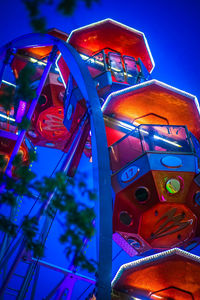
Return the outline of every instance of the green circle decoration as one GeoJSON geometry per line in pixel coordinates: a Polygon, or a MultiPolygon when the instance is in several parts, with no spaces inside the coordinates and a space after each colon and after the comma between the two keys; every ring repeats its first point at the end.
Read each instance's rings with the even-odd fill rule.
{"type": "Polygon", "coordinates": [[[172,178],[173,179],[169,179],[166,183],[166,187],[167,191],[171,194],[175,194],[179,192],[181,188],[181,186],[180,182],[176,179],[172,178]]]}

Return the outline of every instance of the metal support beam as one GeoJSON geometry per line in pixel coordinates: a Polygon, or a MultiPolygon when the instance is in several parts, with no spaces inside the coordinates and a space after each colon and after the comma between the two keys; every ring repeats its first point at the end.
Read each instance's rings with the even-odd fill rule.
{"type": "MultiPolygon", "coordinates": [[[[18,251],[15,259],[4,281],[0,290],[0,297],[4,292],[7,287],[10,280],[16,268],[24,254],[26,249],[26,243],[24,240],[18,251]]],[[[74,153],[75,153],[77,148],[85,126],[85,122],[79,130],[77,136],[73,142],[71,147],[61,167],[61,171],[65,172],[66,173],[73,157],[74,153]]],[[[23,298],[25,293],[29,282],[33,274],[33,266],[30,266],[30,267],[27,272],[26,277],[21,287],[20,296],[22,300],[23,298]]],[[[55,190],[54,192],[50,194],[49,198],[47,200],[41,207],[36,215],[36,219],[37,218],[39,222],[41,218],[42,217],[45,210],[47,209],[53,198],[55,193],[55,190]]],[[[41,242],[45,242],[47,236],[49,225],[49,223],[51,220],[49,216],[46,216],[41,237],[41,242]]],[[[10,256],[9,256],[6,261],[7,261],[10,256]]]]}
{"type": "Polygon", "coordinates": [[[18,252],[18,254],[15,259],[5,279],[0,289],[0,297],[2,297],[3,296],[6,289],[10,280],[14,273],[17,266],[25,253],[25,242],[23,241],[18,252]]]}
{"type": "Polygon", "coordinates": [[[71,270],[60,267],[53,264],[51,264],[45,261],[27,257],[27,261],[33,262],[37,262],[40,266],[43,266],[55,271],[57,271],[64,274],[65,275],[70,275],[77,279],[79,279],[85,281],[89,283],[95,284],[96,280],[90,277],[82,275],[79,273],[75,273],[72,271],[71,270]]]}
{"type": "MultiPolygon", "coordinates": [[[[70,45],[54,37],[48,35],[36,34],[30,34],[19,38],[11,42],[10,46],[14,48],[22,48],[36,46],[47,46],[56,45],[61,53],[73,77],[76,81],[81,92],[86,102],[89,111],[92,136],[92,145],[93,167],[94,181],[98,194],[96,227],[98,230],[98,236],[97,240],[98,248],[98,275],[97,298],[99,300],[105,299],[107,300],[111,299],[111,277],[112,255],[112,206],[111,185],[109,159],[108,153],[107,142],[104,123],[99,100],[94,82],[85,64],[85,63],[75,49],[70,45]]],[[[0,58],[5,51],[5,47],[0,49],[0,58]]]]}
{"type": "MultiPolygon", "coordinates": [[[[29,109],[26,116],[28,120],[31,120],[33,114],[39,98],[45,83],[51,67],[55,60],[57,51],[57,47],[54,46],[54,47],[50,55],[46,66],[43,72],[42,76],[40,80],[39,85],[36,92],[36,96],[32,101],[29,109]]],[[[5,174],[10,175],[10,170],[11,172],[12,165],[14,158],[18,152],[22,142],[23,142],[26,132],[26,130],[21,130],[12,153],[5,171],[5,174]]]]}
{"type": "Polygon", "coordinates": [[[9,48],[9,44],[8,47],[6,51],[5,52],[5,57],[4,57],[2,65],[0,69],[0,86],[1,84],[3,79],[3,75],[7,64],[9,63],[10,57],[12,53],[12,51],[10,47],[9,48]]]}
{"type": "MultiPolygon", "coordinates": [[[[55,293],[55,300],[60,300],[62,297],[66,289],[68,289],[67,299],[70,299],[69,296],[69,294],[71,298],[71,295],[76,281],[71,281],[69,274],[68,274],[59,282],[48,295],[45,300],[49,300],[55,293]],[[68,283],[71,282],[71,284],[68,283]]],[[[74,254],[72,261],[69,267],[70,272],[74,272],[73,273],[76,271],[77,267],[74,263],[75,260],[77,256],[78,255],[74,254]]],[[[83,245],[81,251],[82,252],[84,251],[86,247],[89,240],[86,238],[84,238],[83,241],[83,245]]],[[[93,220],[92,224],[94,227],[95,223],[95,220],[93,220]]]]}

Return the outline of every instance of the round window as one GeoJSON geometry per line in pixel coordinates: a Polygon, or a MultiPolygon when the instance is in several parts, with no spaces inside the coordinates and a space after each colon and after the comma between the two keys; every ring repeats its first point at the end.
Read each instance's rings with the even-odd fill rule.
{"type": "Polygon", "coordinates": [[[180,184],[179,180],[172,178],[170,179],[166,182],[166,187],[167,191],[171,194],[175,194],[179,192],[181,188],[181,184],[180,184]]]}
{"type": "Polygon", "coordinates": [[[141,187],[137,188],[135,192],[135,196],[136,200],[140,203],[143,203],[147,201],[149,197],[149,192],[147,188],[145,187],[141,187]]]}

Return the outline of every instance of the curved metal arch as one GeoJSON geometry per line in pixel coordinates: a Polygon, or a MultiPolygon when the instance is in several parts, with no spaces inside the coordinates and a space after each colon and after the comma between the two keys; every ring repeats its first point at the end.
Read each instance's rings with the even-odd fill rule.
{"type": "Polygon", "coordinates": [[[94,181],[98,191],[97,212],[97,228],[99,228],[98,237],[98,284],[97,299],[105,299],[109,300],[111,296],[111,281],[112,259],[112,207],[111,184],[108,151],[104,122],[98,95],[92,78],[84,62],[76,50],[70,45],[56,38],[46,34],[28,34],[12,41],[0,49],[0,57],[2,57],[8,48],[21,48],[43,46],[57,46],[67,64],[69,69],[77,83],[82,94],[86,101],[90,116],[90,120],[92,136],[93,175],[94,181]]]}

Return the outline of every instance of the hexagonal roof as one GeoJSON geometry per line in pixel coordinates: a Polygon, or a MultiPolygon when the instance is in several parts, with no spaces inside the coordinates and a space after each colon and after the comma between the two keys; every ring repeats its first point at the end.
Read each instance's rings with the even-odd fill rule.
{"type": "Polygon", "coordinates": [[[121,121],[136,125],[143,124],[155,124],[186,125],[189,130],[200,140],[200,110],[198,101],[195,96],[170,86],[156,80],[152,80],[111,94],[107,99],[102,108],[104,114],[115,118],[121,121]]]}
{"type": "Polygon", "coordinates": [[[47,33],[50,35],[54,36],[64,41],[67,41],[67,39],[69,35],[68,33],[67,35],[67,33],[56,28],[50,28],[52,29],[48,29],[47,33]]]}
{"type": "MultiPolygon", "coordinates": [[[[48,56],[52,50],[53,46],[35,46],[33,47],[28,47],[19,49],[18,52],[22,54],[25,53],[31,56],[36,58],[37,59],[42,59],[48,56]]],[[[66,42],[69,35],[69,34],[66,33],[58,29],[54,28],[50,29],[49,29],[46,33],[50,35],[58,38],[66,42]]]]}
{"type": "MultiPolygon", "coordinates": [[[[112,282],[112,286],[114,290],[120,291],[132,296],[146,296],[154,295],[165,290],[170,295],[176,292],[186,296],[185,298],[180,298],[177,294],[177,299],[195,299],[199,297],[200,293],[199,279],[200,265],[200,258],[197,256],[176,248],[147,257],[122,265],[116,275],[112,282]]],[[[149,298],[152,299],[157,299],[156,296],[149,298]]],[[[158,299],[166,299],[161,297],[158,299]]]]}
{"type": "Polygon", "coordinates": [[[88,55],[92,55],[92,53],[97,52],[105,48],[109,48],[121,53],[122,55],[126,55],[131,56],[137,59],[140,57],[149,72],[151,72],[154,67],[154,62],[146,39],[144,33],[141,32],[122,24],[111,19],[105,19],[105,20],[82,27],[73,31],[68,38],[68,42],[73,46],[80,52],[88,55]]]}

